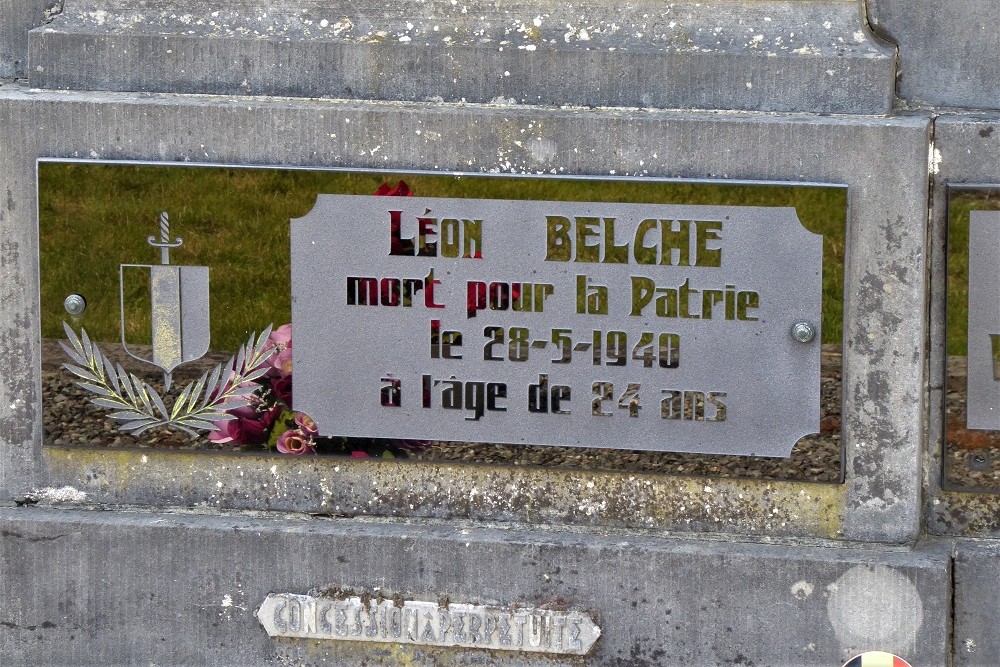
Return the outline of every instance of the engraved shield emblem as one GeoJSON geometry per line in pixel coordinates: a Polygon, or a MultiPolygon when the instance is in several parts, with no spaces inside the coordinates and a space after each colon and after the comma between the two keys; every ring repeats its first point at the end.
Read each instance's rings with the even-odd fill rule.
{"type": "Polygon", "coordinates": [[[169,264],[169,249],[180,246],[184,241],[178,237],[170,242],[167,213],[160,215],[161,238],[149,237],[148,244],[161,249],[161,265],[120,264],[121,341],[127,353],[138,360],[155,365],[163,370],[165,385],[169,389],[171,372],[180,364],[198,359],[208,352],[210,341],[209,292],[209,268],[205,266],[175,266],[169,264]],[[126,269],[147,271],[150,289],[152,358],[143,358],[131,351],[125,338],[124,326],[126,311],[125,299],[126,269]]]}

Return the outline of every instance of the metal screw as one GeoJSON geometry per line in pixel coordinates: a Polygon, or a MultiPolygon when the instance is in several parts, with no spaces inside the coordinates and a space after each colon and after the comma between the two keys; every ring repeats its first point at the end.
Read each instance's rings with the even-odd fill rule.
{"type": "Polygon", "coordinates": [[[73,293],[67,296],[64,301],[64,310],[72,316],[77,317],[81,316],[88,306],[85,298],[82,295],[73,293]]]}
{"type": "Polygon", "coordinates": [[[794,339],[802,343],[809,343],[815,338],[816,332],[814,327],[809,322],[796,322],[791,329],[791,334],[794,339]]]}
{"type": "Polygon", "coordinates": [[[991,457],[985,453],[972,453],[969,458],[969,466],[975,470],[988,470],[991,466],[991,457]]]}

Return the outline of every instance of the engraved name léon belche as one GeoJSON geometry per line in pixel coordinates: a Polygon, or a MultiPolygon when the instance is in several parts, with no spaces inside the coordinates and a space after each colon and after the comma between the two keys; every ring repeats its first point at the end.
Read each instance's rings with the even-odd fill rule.
{"type": "Polygon", "coordinates": [[[536,201],[345,195],[320,195],[312,211],[291,222],[292,320],[295,331],[296,409],[309,413],[323,429],[342,435],[578,446],[787,457],[799,437],[818,431],[822,237],[803,228],[793,208],[536,201]]]}

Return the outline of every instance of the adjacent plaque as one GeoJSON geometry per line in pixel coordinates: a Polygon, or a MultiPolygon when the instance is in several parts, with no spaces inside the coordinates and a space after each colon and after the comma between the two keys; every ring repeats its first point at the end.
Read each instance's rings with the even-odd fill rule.
{"type": "Polygon", "coordinates": [[[1000,211],[971,211],[969,223],[968,269],[968,340],[967,401],[967,429],[1000,430],[1000,211]]]}
{"type": "Polygon", "coordinates": [[[322,432],[331,434],[787,457],[800,437],[818,431],[823,239],[802,226],[792,208],[321,195],[308,215],[291,222],[292,321],[295,332],[295,409],[312,415],[322,432]]]}
{"type": "Polygon", "coordinates": [[[1000,491],[1000,211],[990,210],[996,207],[996,186],[951,186],[949,190],[946,343],[946,390],[943,397],[944,431],[945,437],[943,487],[962,490],[1000,491]]]}

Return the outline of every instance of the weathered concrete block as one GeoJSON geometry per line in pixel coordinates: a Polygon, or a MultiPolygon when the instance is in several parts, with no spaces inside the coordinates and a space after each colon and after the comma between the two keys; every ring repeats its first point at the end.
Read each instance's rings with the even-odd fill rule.
{"type": "Polygon", "coordinates": [[[947,276],[946,257],[948,226],[948,184],[1000,184],[1000,116],[994,113],[948,113],[936,118],[930,168],[933,183],[930,270],[931,286],[929,380],[928,478],[930,491],[927,495],[928,530],[933,533],[962,536],[1000,537],[1000,496],[995,494],[948,491],[941,489],[941,458],[943,435],[944,368],[946,344],[946,288],[947,276]]]}
{"type": "Polygon", "coordinates": [[[950,0],[944,3],[931,0],[872,0],[867,3],[869,20],[873,28],[899,46],[899,67],[898,94],[907,103],[914,106],[962,107],[980,109],[1000,109],[1000,98],[997,94],[997,73],[1000,68],[1000,35],[995,28],[996,4],[990,0],[950,0]]]}
{"type": "Polygon", "coordinates": [[[58,13],[61,2],[57,0],[5,0],[0,6],[0,78],[23,77],[27,71],[28,51],[28,31],[58,13]]]}
{"type": "Polygon", "coordinates": [[[388,523],[275,515],[265,518],[10,508],[0,510],[0,659],[4,665],[96,665],[125,664],[257,666],[267,664],[326,665],[592,665],[598,667],[681,665],[832,665],[873,646],[899,654],[917,665],[946,665],[950,608],[950,560],[948,551],[934,545],[903,551],[683,541],[635,536],[600,536],[578,532],[501,529],[480,524],[388,523]],[[589,658],[547,658],[530,654],[322,640],[270,639],[254,614],[270,592],[300,593],[330,585],[378,595],[492,605],[556,605],[591,613],[603,630],[589,658]]]}
{"type": "Polygon", "coordinates": [[[53,23],[31,33],[31,86],[60,89],[313,97],[550,105],[720,109],[882,114],[890,111],[894,81],[894,51],[879,44],[866,31],[856,2],[736,1],[662,3],[645,0],[624,5],[594,0],[571,5],[438,0],[387,4],[369,1],[347,3],[247,2],[225,7],[199,0],[176,0],[165,5],[135,0],[73,0],[53,23]]]}
{"type": "Polygon", "coordinates": [[[996,621],[1000,616],[1000,598],[997,594],[997,583],[1000,579],[1000,543],[993,541],[973,541],[960,540],[956,546],[954,568],[954,665],[964,667],[988,667],[1000,663],[1000,637],[996,631],[996,621]]]}

